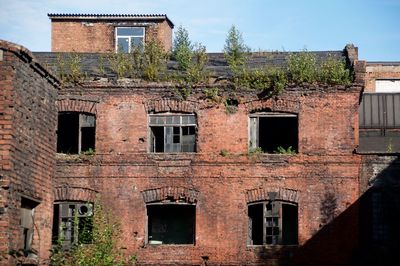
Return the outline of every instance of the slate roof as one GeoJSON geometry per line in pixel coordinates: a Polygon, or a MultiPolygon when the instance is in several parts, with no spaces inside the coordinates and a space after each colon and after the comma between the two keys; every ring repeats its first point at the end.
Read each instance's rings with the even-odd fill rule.
{"type": "MultiPolygon", "coordinates": [[[[252,53],[247,62],[247,64],[250,68],[269,67],[279,67],[283,68],[286,67],[289,55],[297,52],[264,52],[262,53],[252,53]]],[[[91,77],[104,76],[99,73],[99,63],[101,59],[103,61],[105,73],[107,77],[114,77],[115,75],[111,70],[104,54],[96,53],[80,53],[81,59],[82,71],[91,77]]],[[[209,60],[206,68],[210,71],[212,76],[217,77],[229,76],[231,74],[223,53],[208,53],[209,60]]],[[[34,55],[48,68],[55,73],[57,72],[57,59],[60,55],[66,53],[42,52],[34,52],[34,55]]],[[[309,52],[316,55],[317,62],[323,62],[329,57],[346,60],[347,59],[345,51],[319,51],[309,52]]],[[[175,61],[168,61],[168,70],[172,72],[177,69],[177,65],[175,61]]]]}
{"type": "Polygon", "coordinates": [[[93,20],[166,20],[171,27],[172,28],[175,26],[166,14],[81,14],[53,13],[49,13],[48,16],[51,20],[86,20],[84,21],[93,20]]]}

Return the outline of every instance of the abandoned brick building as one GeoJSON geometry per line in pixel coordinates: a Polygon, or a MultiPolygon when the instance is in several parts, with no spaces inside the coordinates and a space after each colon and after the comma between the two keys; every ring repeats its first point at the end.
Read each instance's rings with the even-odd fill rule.
{"type": "MultiPolygon", "coordinates": [[[[141,265],[366,265],[398,259],[394,251],[399,245],[399,230],[395,225],[399,210],[397,173],[399,169],[397,141],[399,97],[394,93],[384,95],[392,105],[376,106],[383,96],[370,91],[372,79],[384,78],[367,71],[373,64],[358,60],[358,48],[348,44],[343,51],[313,52],[321,62],[329,56],[345,60],[355,73],[354,83],[348,86],[319,84],[288,85],[282,93],[273,97],[265,97],[243,90],[232,92],[221,83],[211,83],[195,87],[187,98],[177,97],[174,85],[169,82],[151,82],[129,79],[117,79],[107,66],[100,74],[97,68],[103,52],[119,50],[129,52],[132,44],[145,45],[151,37],[160,40],[167,51],[171,49],[173,23],[164,15],[105,15],[49,14],[52,24],[52,52],[39,52],[32,54],[25,49],[5,42],[1,43],[0,84],[9,90],[2,90],[1,133],[2,164],[0,204],[1,252],[25,250],[19,257],[2,255],[4,264],[21,262],[47,264],[52,239],[63,234],[65,247],[79,241],[79,223],[71,223],[76,214],[80,223],[93,214],[93,205],[97,197],[120,223],[122,232],[119,244],[126,254],[136,254],[141,265]],[[62,52],[81,52],[82,67],[87,76],[84,82],[60,86],[46,68],[57,74],[57,59],[62,52]],[[221,95],[235,102],[228,113],[224,102],[210,100],[203,91],[219,85],[221,95]],[[391,124],[380,116],[375,114],[391,109],[391,124]],[[292,154],[275,154],[281,146],[294,149],[292,154]],[[379,132],[382,144],[373,146],[379,132]],[[7,93],[18,95],[11,103],[7,93]],[[35,217],[26,223],[18,217],[35,217]],[[259,147],[265,152],[251,153],[259,147]]],[[[274,52],[250,57],[248,64],[252,66],[284,66],[288,53],[274,52]]],[[[209,54],[208,68],[212,74],[212,82],[229,73],[223,54],[209,54]]],[[[169,62],[167,71],[174,71],[174,62],[169,62]]],[[[396,74],[385,78],[397,79],[396,74]]]]}

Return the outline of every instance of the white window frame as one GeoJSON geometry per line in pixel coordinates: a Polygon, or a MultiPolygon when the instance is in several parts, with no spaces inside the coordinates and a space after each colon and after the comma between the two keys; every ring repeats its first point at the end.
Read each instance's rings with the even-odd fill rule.
{"type": "Polygon", "coordinates": [[[144,47],[145,43],[145,38],[146,32],[145,27],[138,26],[126,27],[128,26],[124,26],[122,27],[115,27],[115,52],[118,52],[118,38],[127,38],[129,39],[128,46],[128,53],[132,52],[131,51],[131,48],[132,38],[142,37],[142,42],[144,47]],[[122,29],[120,28],[139,28],[143,29],[143,35],[138,35],[120,36],[118,34],[118,29],[122,29]]]}

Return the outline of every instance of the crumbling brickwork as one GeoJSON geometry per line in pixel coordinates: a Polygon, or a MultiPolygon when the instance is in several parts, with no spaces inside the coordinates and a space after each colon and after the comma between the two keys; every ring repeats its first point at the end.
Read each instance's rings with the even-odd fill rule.
{"type": "Polygon", "coordinates": [[[49,257],[49,248],[51,244],[52,206],[53,197],[52,188],[52,178],[55,171],[55,131],[57,119],[55,102],[57,94],[58,81],[39,64],[28,50],[23,47],[0,40],[0,111],[0,155],[1,159],[0,180],[0,265],[13,265],[17,263],[38,263],[49,257]],[[21,208],[25,201],[34,202],[34,225],[32,246],[29,252],[36,255],[27,258],[23,251],[24,243],[22,228],[21,208]]]}

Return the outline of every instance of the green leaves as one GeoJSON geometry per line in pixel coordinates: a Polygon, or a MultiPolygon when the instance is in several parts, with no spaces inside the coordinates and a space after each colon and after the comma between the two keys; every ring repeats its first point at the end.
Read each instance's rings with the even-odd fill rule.
{"type": "Polygon", "coordinates": [[[228,32],[226,39],[225,44],[223,51],[228,64],[232,71],[234,72],[238,70],[238,68],[243,67],[245,63],[247,54],[250,50],[247,45],[245,45],[241,32],[233,25],[228,32]]]}

